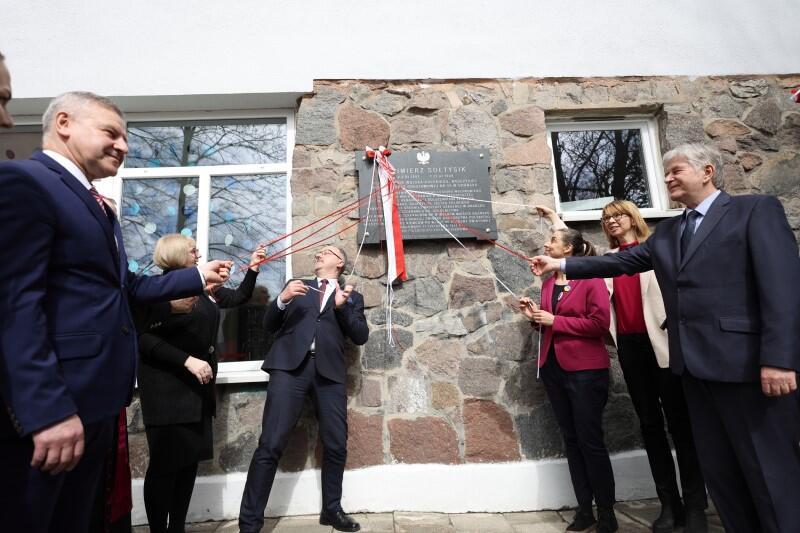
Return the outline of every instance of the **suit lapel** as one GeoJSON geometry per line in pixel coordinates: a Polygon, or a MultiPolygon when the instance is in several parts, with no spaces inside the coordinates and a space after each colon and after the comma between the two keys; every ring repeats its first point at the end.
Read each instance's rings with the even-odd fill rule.
{"type": "MultiPolygon", "coordinates": [[[[41,152],[34,154],[33,158],[41,162],[50,169],[58,174],[63,183],[84,203],[91,214],[100,225],[106,237],[107,244],[114,260],[115,266],[119,266],[120,260],[119,253],[114,236],[113,224],[99,206],[97,202],[91,194],[81,182],[62,166],[45,154],[41,152]]],[[[123,241],[119,241],[121,247],[123,241]]]]}
{"type": "Polygon", "coordinates": [[[541,309],[552,313],[552,307],[551,302],[554,283],[554,276],[542,285],[541,300],[541,309]]]}
{"type": "Polygon", "coordinates": [[[685,255],[682,259],[679,270],[683,268],[699,247],[726,213],[728,208],[728,204],[731,198],[723,191],[711,205],[707,213],[703,218],[692,239],[685,255]]]}

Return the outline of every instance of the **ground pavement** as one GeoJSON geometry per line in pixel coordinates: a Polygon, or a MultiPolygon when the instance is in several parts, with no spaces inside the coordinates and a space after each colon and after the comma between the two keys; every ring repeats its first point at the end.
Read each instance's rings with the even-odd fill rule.
{"type": "MultiPolygon", "coordinates": [[[[363,533],[562,533],[574,515],[574,510],[510,513],[477,513],[455,514],[403,512],[366,514],[353,514],[354,518],[360,522],[363,533]]],[[[650,533],[649,525],[659,513],[658,500],[642,500],[620,503],[615,508],[620,527],[619,533],[650,533]]],[[[331,533],[333,528],[318,525],[318,516],[296,516],[268,519],[261,533],[331,533]]],[[[238,533],[237,521],[228,521],[187,524],[186,533],[238,533]]],[[[717,515],[711,508],[708,512],[710,533],[724,533],[717,515]]],[[[134,533],[150,533],[146,526],[134,527],[134,533]]]]}

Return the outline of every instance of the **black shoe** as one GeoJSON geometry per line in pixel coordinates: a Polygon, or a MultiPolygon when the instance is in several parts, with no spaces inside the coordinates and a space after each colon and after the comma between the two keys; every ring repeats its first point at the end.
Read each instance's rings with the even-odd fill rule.
{"type": "Polygon", "coordinates": [[[579,507],[572,522],[566,529],[566,531],[575,532],[583,532],[588,531],[597,523],[591,505],[584,507],[579,507]]]}
{"type": "Polygon", "coordinates": [[[598,507],[598,519],[596,533],[612,533],[617,531],[619,526],[614,512],[613,507],[598,507]]]}
{"type": "Polygon", "coordinates": [[[684,533],[707,533],[708,527],[707,519],[703,509],[686,510],[684,533]]]}
{"type": "Polygon", "coordinates": [[[336,531],[352,532],[356,532],[360,530],[360,525],[341,510],[331,513],[323,511],[320,514],[319,522],[321,525],[332,526],[336,531]]]}
{"type": "Polygon", "coordinates": [[[684,525],[684,511],[682,505],[673,506],[671,505],[663,505],[659,517],[653,522],[652,527],[653,533],[670,533],[679,527],[684,525]]]}

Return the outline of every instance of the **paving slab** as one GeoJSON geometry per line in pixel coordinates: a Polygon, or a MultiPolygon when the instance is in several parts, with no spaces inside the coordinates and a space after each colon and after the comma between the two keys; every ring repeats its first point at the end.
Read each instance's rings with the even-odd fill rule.
{"type": "Polygon", "coordinates": [[[539,512],[530,512],[506,513],[503,515],[508,523],[512,526],[514,533],[562,533],[568,525],[556,511],[541,511],[539,512]]]}
{"type": "Polygon", "coordinates": [[[216,532],[219,527],[220,523],[218,522],[207,521],[203,522],[186,524],[184,529],[185,533],[211,533],[216,532]]]}
{"type": "Polygon", "coordinates": [[[455,533],[455,528],[451,525],[449,515],[441,513],[425,513],[403,512],[396,512],[394,515],[395,533],[455,533]]]}
{"type": "Polygon", "coordinates": [[[365,513],[363,514],[355,514],[349,515],[361,525],[361,532],[368,533],[394,533],[394,517],[392,513],[365,513]]]}
{"type": "Polygon", "coordinates": [[[333,527],[327,526],[319,525],[319,515],[305,515],[279,518],[275,524],[270,526],[265,523],[264,529],[263,527],[260,533],[329,533],[333,531],[333,527]]]}
{"type": "Polygon", "coordinates": [[[502,514],[476,513],[466,513],[464,514],[450,514],[450,521],[452,525],[458,533],[484,533],[488,532],[497,533],[515,533],[511,525],[502,514]]]}
{"type": "Polygon", "coordinates": [[[661,503],[657,500],[643,500],[639,501],[618,503],[615,507],[617,514],[623,513],[631,519],[643,525],[650,526],[656,519],[659,515],[661,510],[661,503]]]}

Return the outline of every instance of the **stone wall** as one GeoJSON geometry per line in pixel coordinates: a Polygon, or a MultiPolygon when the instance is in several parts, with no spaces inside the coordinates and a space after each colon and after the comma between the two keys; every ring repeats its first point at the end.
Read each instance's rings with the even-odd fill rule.
{"type": "MultiPolygon", "coordinates": [[[[609,116],[642,113],[657,117],[662,150],[687,141],[712,140],[725,154],[725,189],[734,194],[757,192],[779,196],[796,234],[800,233],[800,106],[789,101],[788,88],[800,85],[800,75],[788,77],[582,79],[438,82],[319,82],[298,107],[292,182],[294,226],[298,227],[357,197],[353,151],[383,144],[396,150],[425,149],[446,151],[490,147],[492,158],[492,197],[500,202],[553,205],[551,155],[546,141],[545,118],[565,116],[609,116]]],[[[512,461],[557,457],[563,453],[561,438],[541,382],[536,382],[536,332],[510,306],[510,294],[490,277],[492,272],[516,292],[538,297],[539,284],[522,261],[493,246],[468,241],[468,252],[449,240],[406,243],[407,268],[413,279],[395,288],[394,347],[387,345],[384,319],[385,259],[380,246],[366,246],[356,267],[356,289],[364,294],[372,335],[365,348],[350,347],[348,468],[395,463],[456,463],[512,461]]],[[[202,465],[201,474],[245,471],[259,435],[264,386],[254,385],[221,386],[214,461],[202,465]]],[[[605,415],[606,440],[612,452],[639,447],[638,425],[617,364],[613,360],[611,393],[605,415]]],[[[495,211],[502,242],[529,255],[539,252],[545,236],[534,213],[525,208],[498,206],[495,211]]],[[[319,466],[321,453],[310,404],[289,443],[281,468],[292,471],[319,466]]],[[[134,477],[144,474],[146,446],[136,403],[129,411],[134,477]]],[[[294,276],[312,276],[311,255],[300,253],[294,256],[294,276]]],[[[337,243],[355,258],[355,232],[347,232],[337,243]]],[[[605,244],[597,223],[581,223],[596,244],[605,244]]]]}

